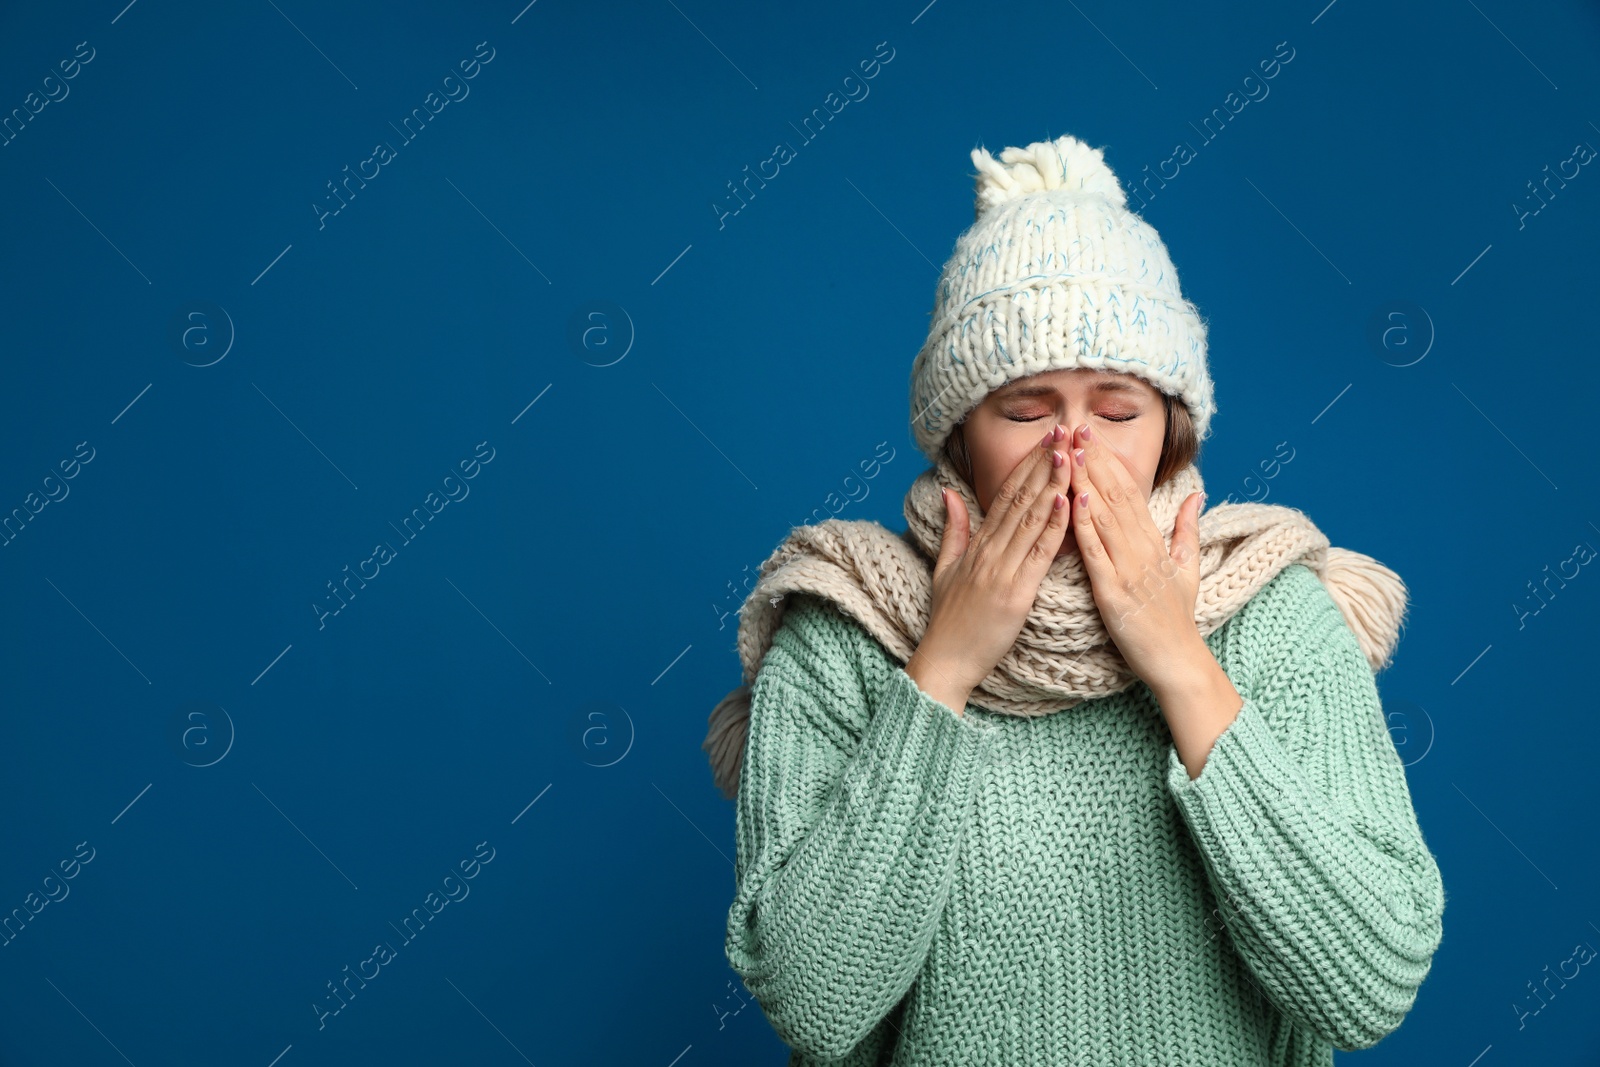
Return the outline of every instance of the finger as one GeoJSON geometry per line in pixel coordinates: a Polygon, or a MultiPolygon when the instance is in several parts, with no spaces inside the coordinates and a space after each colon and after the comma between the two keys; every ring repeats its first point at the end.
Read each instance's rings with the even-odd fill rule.
{"type": "Polygon", "coordinates": [[[1030,504],[1036,501],[1055,470],[1049,457],[1057,441],[1054,427],[1028,455],[1019,462],[997,492],[978,535],[983,542],[991,541],[1003,551],[1009,546],[1030,504]]]}
{"type": "Polygon", "coordinates": [[[1080,468],[1074,467],[1072,491],[1074,495],[1070,503],[1072,516],[1071,522],[1080,556],[1092,586],[1108,584],[1116,572],[1095,522],[1094,509],[1105,505],[1093,501],[1094,489],[1080,468]]]}
{"type": "Polygon", "coordinates": [[[1173,540],[1173,554],[1180,566],[1190,570],[1198,570],[1199,539],[1198,524],[1203,502],[1203,493],[1195,493],[1185,501],[1173,540]]]}
{"type": "Polygon", "coordinates": [[[1018,580],[1027,584],[1029,588],[1036,588],[1054,561],[1066,534],[1071,516],[1070,484],[1066,484],[1059,490],[1052,488],[1045,495],[1047,505],[1050,509],[1047,519],[1034,542],[1026,551],[1023,562],[1017,573],[1018,580]]]}
{"type": "Polygon", "coordinates": [[[1077,438],[1084,455],[1084,464],[1078,471],[1087,475],[1081,480],[1089,484],[1079,488],[1091,488],[1091,502],[1097,498],[1102,506],[1095,510],[1102,539],[1112,560],[1120,565],[1137,562],[1141,554],[1157,548],[1165,555],[1166,545],[1155,525],[1127,457],[1110,442],[1097,435],[1086,424],[1078,430],[1077,438]]]}
{"type": "MultiPolygon", "coordinates": [[[[1083,424],[1078,433],[1079,446],[1083,449],[1087,474],[1105,505],[1101,518],[1115,518],[1122,536],[1130,538],[1141,532],[1157,536],[1153,522],[1140,523],[1140,510],[1148,517],[1148,507],[1144,502],[1131,462],[1112,442],[1094,434],[1089,424],[1083,424]]],[[[1115,555],[1117,545],[1113,540],[1107,545],[1115,555]]]]}
{"type": "MultiPolygon", "coordinates": [[[[1045,480],[1033,497],[1022,507],[1020,497],[1017,503],[1019,512],[1002,556],[1002,561],[1012,574],[1019,572],[1028,556],[1040,539],[1054,511],[1057,494],[1064,495],[1070,488],[1069,462],[1062,449],[1053,446],[1057,443],[1052,439],[1049,446],[1049,463],[1045,470],[1045,480]]],[[[1064,426],[1061,430],[1064,440],[1066,433],[1064,426]]]]}
{"type": "Polygon", "coordinates": [[[944,501],[946,522],[941,538],[941,548],[937,565],[942,569],[959,558],[966,550],[970,541],[970,525],[965,503],[958,494],[949,490],[941,490],[944,501]]]}

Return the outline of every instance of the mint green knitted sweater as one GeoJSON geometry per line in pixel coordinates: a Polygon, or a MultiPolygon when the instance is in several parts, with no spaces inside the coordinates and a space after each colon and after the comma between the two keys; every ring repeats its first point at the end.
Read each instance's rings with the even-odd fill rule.
{"type": "Polygon", "coordinates": [[[1310,568],[1292,563],[1205,641],[1244,699],[1242,710],[1213,746],[1198,779],[1190,779],[1150,690],[1144,684],[1039,718],[994,714],[970,703],[962,716],[927,696],[869,633],[827,601],[796,593],[754,682],[736,818],[736,896],[728,914],[725,953],[798,1065],[1287,1065],[1332,1064],[1332,1051],[1370,1047],[1396,1028],[1410,1009],[1440,941],[1444,893],[1439,869],[1419,830],[1402,763],[1389,735],[1372,671],[1333,599],[1310,568]]]}

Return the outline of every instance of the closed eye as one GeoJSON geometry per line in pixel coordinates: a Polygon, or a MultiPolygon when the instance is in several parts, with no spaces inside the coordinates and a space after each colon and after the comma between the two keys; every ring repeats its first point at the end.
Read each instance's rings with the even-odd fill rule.
{"type": "MultiPolygon", "coordinates": [[[[1051,416],[1044,414],[1026,417],[1010,415],[1005,416],[1008,420],[1016,422],[1035,422],[1051,416]]],[[[1115,422],[1128,422],[1140,416],[1137,412],[1129,415],[1119,416],[1102,415],[1098,417],[1115,422]]]]}

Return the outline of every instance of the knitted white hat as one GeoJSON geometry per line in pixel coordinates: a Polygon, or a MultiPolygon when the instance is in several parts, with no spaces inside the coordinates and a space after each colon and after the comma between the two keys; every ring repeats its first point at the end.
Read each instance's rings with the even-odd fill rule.
{"type": "Polygon", "coordinates": [[[911,382],[912,429],[918,448],[934,463],[952,429],[993,390],[1012,381],[1048,370],[1087,367],[1135,374],[1184,402],[1202,441],[1216,407],[1206,359],[1206,325],[1195,306],[1182,296],[1175,268],[1157,231],[1127,207],[1126,194],[1101,153],[1068,134],[1054,140],[1004,149],[998,161],[981,147],[970,154],[978,170],[975,221],[959,238],[939,280],[929,336],[914,360],[911,382]]]}

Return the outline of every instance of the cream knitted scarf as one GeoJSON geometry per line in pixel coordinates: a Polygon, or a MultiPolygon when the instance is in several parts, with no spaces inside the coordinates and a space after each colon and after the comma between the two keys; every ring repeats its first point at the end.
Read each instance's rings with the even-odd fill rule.
{"type": "MultiPolygon", "coordinates": [[[[750,687],[782,621],[786,593],[805,592],[833,602],[875,638],[899,664],[907,662],[918,645],[930,618],[933,568],[941,547],[945,516],[940,487],[962,495],[974,533],[984,517],[972,491],[944,456],[915,479],[903,503],[909,530],[898,535],[874,521],[830,519],[794,529],[761,566],[758,580],[740,610],[737,640],[744,681],[712,710],[704,743],[718,788],[730,799],[736,795],[748,727],[750,687]]],[[[1278,505],[1247,503],[1216,505],[1199,517],[1200,577],[1194,617],[1202,638],[1219,628],[1286,566],[1299,561],[1314,571],[1339,606],[1374,672],[1388,666],[1404,620],[1409,594],[1398,575],[1369,556],[1335,547],[1301,510],[1278,505]]],[[[1084,701],[1129,689],[1140,681],[1125,663],[1102,622],[1080,555],[1071,551],[1051,563],[1018,640],[972,694],[971,703],[995,713],[1037,717],[1069,709],[1084,701]]],[[[1204,487],[1193,463],[1154,490],[1147,505],[1169,548],[1178,511],[1185,498],[1204,487]]]]}

